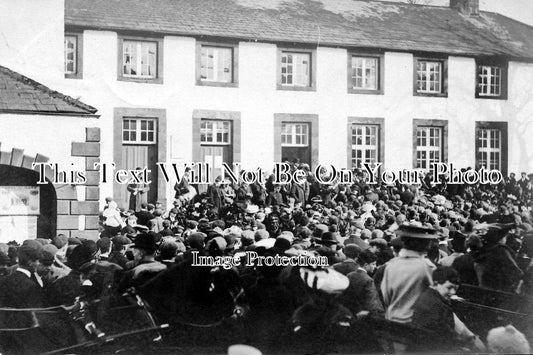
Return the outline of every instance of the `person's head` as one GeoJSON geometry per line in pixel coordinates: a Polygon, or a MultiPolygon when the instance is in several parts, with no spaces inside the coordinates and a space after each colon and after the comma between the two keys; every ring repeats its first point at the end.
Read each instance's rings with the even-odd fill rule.
{"type": "Polygon", "coordinates": [[[178,248],[178,244],[173,241],[169,240],[164,242],[163,242],[160,247],[160,255],[162,260],[170,260],[174,258],[176,256],[178,248]]]}
{"type": "Polygon", "coordinates": [[[202,250],[204,249],[205,245],[206,234],[201,232],[195,232],[190,235],[186,240],[186,242],[191,249],[202,250]]]}
{"type": "Polygon", "coordinates": [[[417,252],[422,253],[426,252],[430,249],[431,240],[438,238],[434,229],[430,228],[423,227],[419,227],[414,225],[402,225],[396,232],[398,236],[402,238],[403,248],[417,252]]]}
{"type": "Polygon", "coordinates": [[[465,253],[466,251],[466,238],[463,234],[458,231],[456,231],[451,241],[451,248],[454,252],[459,253],[465,253]]]}
{"type": "Polygon", "coordinates": [[[196,230],[198,226],[198,222],[197,222],[193,220],[187,220],[185,223],[186,228],[190,230],[196,230]]]}
{"type": "Polygon", "coordinates": [[[131,215],[126,219],[126,223],[131,226],[133,226],[137,224],[137,217],[135,215],[131,215]]]}
{"type": "Polygon", "coordinates": [[[42,244],[37,241],[33,240],[27,240],[19,247],[17,257],[18,255],[18,261],[19,267],[29,270],[31,272],[35,272],[39,266],[42,255],[43,248],[42,244]]]}
{"type": "Polygon", "coordinates": [[[378,238],[370,240],[369,244],[370,246],[369,250],[373,252],[373,253],[377,253],[384,250],[388,248],[388,244],[386,240],[382,238],[378,238]]]}
{"type": "Polygon", "coordinates": [[[59,250],[68,244],[68,237],[63,234],[58,234],[57,236],[52,239],[52,242],[59,250]]]}
{"type": "Polygon", "coordinates": [[[96,243],[99,250],[101,254],[104,254],[110,252],[111,246],[111,239],[107,237],[101,237],[96,243]]]}
{"type": "Polygon", "coordinates": [[[404,249],[410,250],[418,252],[426,252],[430,249],[431,240],[425,239],[415,238],[403,236],[401,240],[402,240],[404,249]]]}
{"type": "Polygon", "coordinates": [[[448,299],[452,296],[456,294],[456,291],[459,285],[459,277],[457,272],[454,268],[450,267],[443,266],[439,266],[433,273],[433,284],[432,288],[438,292],[443,298],[448,299]]]}
{"type": "Polygon", "coordinates": [[[135,240],[135,243],[133,247],[133,254],[135,260],[141,260],[148,256],[153,256],[156,250],[156,241],[154,235],[150,233],[144,233],[138,235],[135,240]]]}
{"type": "Polygon", "coordinates": [[[348,259],[356,260],[360,254],[362,250],[360,247],[355,244],[349,244],[345,246],[343,252],[348,259]]]}
{"type": "Polygon", "coordinates": [[[86,267],[88,265],[95,264],[98,251],[97,243],[92,240],[84,240],[82,243],[74,247],[67,257],[68,262],[68,266],[75,270],[80,270],[86,267]]]}
{"type": "Polygon", "coordinates": [[[46,276],[49,272],[52,265],[54,261],[55,254],[56,254],[58,250],[56,246],[52,244],[47,244],[43,246],[43,250],[41,255],[40,264],[37,268],[37,272],[41,277],[46,276]]]}
{"type": "Polygon", "coordinates": [[[374,271],[376,267],[377,259],[376,255],[371,251],[368,249],[366,249],[359,254],[358,258],[358,262],[361,268],[363,268],[367,273],[371,275],[374,271]]]}

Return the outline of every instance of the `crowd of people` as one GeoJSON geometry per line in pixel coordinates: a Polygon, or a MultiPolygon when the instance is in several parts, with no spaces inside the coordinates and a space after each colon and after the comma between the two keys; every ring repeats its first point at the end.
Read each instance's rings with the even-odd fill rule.
{"type": "Polygon", "coordinates": [[[453,311],[450,302],[461,283],[533,298],[533,210],[533,181],[524,172],[517,181],[513,173],[499,185],[457,185],[424,180],[421,185],[368,184],[363,171],[356,170],[353,184],[320,184],[305,164],[293,164],[293,168],[306,170],[307,178],[303,183],[276,184],[269,177],[264,184],[234,184],[220,176],[204,193],[197,194],[185,177],[176,185],[173,207],[167,210],[160,202],[130,204],[131,209],[120,209],[110,197],[101,215],[101,232],[98,241],[80,239],[59,234],[50,240],[41,238],[26,241],[21,245],[0,243],[0,307],[33,308],[72,304],[80,296],[97,298],[107,291],[120,293],[134,286],[148,301],[157,299],[158,286],[167,276],[187,272],[193,261],[193,255],[248,257],[246,252],[253,251],[260,255],[304,256],[308,258],[327,257],[329,268],[306,268],[295,266],[278,266],[262,267],[244,262],[232,270],[241,278],[250,309],[249,317],[258,319],[256,329],[262,328],[261,322],[290,324],[294,332],[310,331],[326,322],[337,324],[379,318],[424,329],[435,334],[432,345],[451,350],[460,343],[472,349],[500,352],[529,352],[529,344],[525,336],[511,325],[503,324],[483,338],[471,331],[453,311]]]}

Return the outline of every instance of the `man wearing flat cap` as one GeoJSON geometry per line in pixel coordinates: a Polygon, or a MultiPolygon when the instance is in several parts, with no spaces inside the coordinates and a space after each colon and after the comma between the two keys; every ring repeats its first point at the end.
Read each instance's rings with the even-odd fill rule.
{"type": "MultiPolygon", "coordinates": [[[[0,279],[0,307],[13,308],[42,308],[48,306],[45,294],[42,287],[38,282],[35,274],[40,264],[43,248],[42,244],[34,240],[26,240],[18,250],[18,266],[13,273],[0,279]]],[[[33,352],[37,349],[45,349],[49,344],[47,339],[41,335],[39,328],[25,330],[24,337],[18,336],[15,333],[5,332],[0,336],[0,345],[3,351],[7,353],[28,353],[33,352]],[[31,342],[26,341],[31,338],[31,342]]],[[[31,313],[27,312],[2,312],[0,319],[0,328],[9,328],[16,329],[32,327],[33,321],[31,313]]]]}
{"type": "Polygon", "coordinates": [[[38,282],[35,275],[41,259],[43,248],[42,244],[34,240],[26,240],[18,250],[18,268],[10,275],[0,279],[0,307],[25,308],[46,307],[45,295],[41,286],[38,282]]]}
{"type": "Polygon", "coordinates": [[[407,323],[411,322],[413,314],[413,307],[424,290],[426,290],[432,283],[432,272],[435,267],[429,260],[425,258],[431,240],[438,238],[435,229],[421,227],[410,225],[402,225],[396,232],[398,236],[402,238],[403,246],[397,258],[392,259],[385,268],[382,281],[380,286],[386,311],[385,315],[386,319],[402,323],[407,323]]]}

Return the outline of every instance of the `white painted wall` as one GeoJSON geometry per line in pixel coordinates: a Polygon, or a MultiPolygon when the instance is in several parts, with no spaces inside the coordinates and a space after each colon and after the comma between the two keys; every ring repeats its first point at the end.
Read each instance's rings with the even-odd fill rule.
{"type": "MultiPolygon", "coordinates": [[[[194,109],[233,111],[241,111],[242,127],[242,162],[244,166],[270,168],[274,156],[273,117],[275,113],[319,114],[319,161],[345,167],[347,160],[347,116],[385,118],[385,168],[394,169],[412,168],[412,142],[413,118],[449,120],[448,153],[449,161],[458,166],[473,166],[475,161],[475,121],[509,121],[509,171],[532,170],[533,146],[526,141],[521,143],[517,138],[527,137],[525,129],[516,130],[531,120],[533,110],[530,101],[533,66],[528,64],[511,63],[509,70],[509,100],[475,99],[475,62],[473,58],[450,57],[448,61],[448,98],[413,96],[413,58],[412,54],[387,52],[385,56],[385,95],[356,95],[347,93],[347,50],[321,47],[317,52],[317,92],[276,91],[276,46],[272,44],[241,42],[239,46],[239,88],[195,86],[195,40],[191,38],[167,36],[164,40],[164,85],[117,81],[117,35],[111,32],[85,31],[84,36],[84,80],[65,79],[64,88],[67,92],[78,93],[82,100],[98,107],[101,118],[99,122],[102,128],[102,160],[113,161],[113,107],[163,108],[167,110],[168,144],[167,161],[180,163],[192,161],[192,113],[194,109]]],[[[102,186],[102,196],[112,195],[112,186],[102,186]]]]}
{"type": "MultiPolygon", "coordinates": [[[[0,5],[0,64],[10,68],[97,108],[100,120],[86,118],[5,116],[0,124],[0,140],[3,151],[10,145],[25,149],[27,154],[41,153],[55,160],[70,162],[70,144],[52,144],[59,141],[84,140],[86,121],[102,129],[101,153],[103,161],[113,162],[113,111],[115,107],[162,108],[167,112],[167,161],[181,163],[192,161],[192,113],[194,109],[233,111],[241,112],[241,159],[244,166],[270,168],[274,156],[273,118],[275,113],[319,114],[319,161],[345,167],[347,160],[347,116],[385,118],[385,168],[394,169],[412,168],[412,118],[449,120],[448,158],[458,166],[474,166],[475,121],[509,121],[509,171],[533,170],[533,146],[527,139],[533,135],[533,64],[510,63],[508,100],[475,99],[475,61],[470,58],[450,57],[448,63],[448,98],[413,96],[413,58],[411,54],[386,52],[385,57],[385,82],[384,95],[356,95],[347,93],[347,50],[321,47],[317,51],[317,92],[276,91],[277,49],[273,44],[246,42],[239,43],[239,88],[195,86],[195,38],[166,36],[164,40],[164,85],[117,81],[117,33],[104,31],[85,31],[83,41],[83,79],[65,79],[63,73],[63,0],[39,0],[39,11],[35,11],[35,0],[1,0],[0,5]],[[56,127],[61,127],[62,136],[58,136],[56,127]]],[[[112,195],[112,184],[101,185],[101,197],[112,195]]]]}
{"type": "Polygon", "coordinates": [[[58,163],[61,169],[72,169],[80,171],[85,171],[85,157],[71,157],[71,142],[85,142],[86,135],[85,128],[97,126],[97,118],[78,117],[32,115],[4,114],[0,114],[0,147],[2,152],[10,152],[14,148],[24,149],[24,155],[35,157],[37,153],[43,155],[49,158],[49,163],[58,163]]]}

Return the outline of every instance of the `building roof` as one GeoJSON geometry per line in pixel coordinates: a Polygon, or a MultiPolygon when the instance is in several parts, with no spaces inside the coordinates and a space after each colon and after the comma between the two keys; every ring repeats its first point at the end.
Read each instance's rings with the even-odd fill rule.
{"type": "Polygon", "coordinates": [[[45,86],[31,79],[2,66],[0,66],[0,113],[15,113],[36,114],[59,115],[92,115],[98,110],[93,107],[85,104],[80,101],[68,96],[52,90],[45,86]]]}
{"type": "Polygon", "coordinates": [[[144,31],[154,33],[193,36],[221,37],[252,41],[297,43],[328,46],[371,48],[413,52],[434,52],[465,56],[502,56],[526,60],[533,59],[533,28],[499,14],[481,11],[478,15],[468,16],[448,7],[425,6],[366,0],[66,0],[65,26],[117,31],[144,31]]]}

